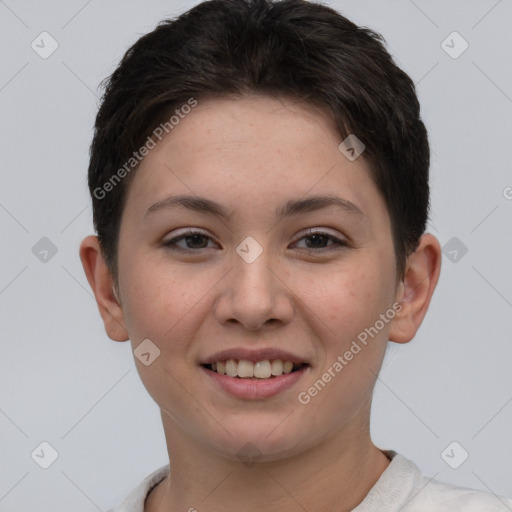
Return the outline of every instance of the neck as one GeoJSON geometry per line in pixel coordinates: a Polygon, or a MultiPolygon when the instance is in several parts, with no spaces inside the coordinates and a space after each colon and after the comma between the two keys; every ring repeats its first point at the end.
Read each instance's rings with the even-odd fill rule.
{"type": "Polygon", "coordinates": [[[318,445],[291,457],[271,462],[241,463],[210,452],[192,439],[185,432],[178,430],[170,418],[162,414],[170,461],[170,475],[152,490],[145,503],[145,512],[171,512],[177,510],[190,511],[227,512],[243,510],[247,512],[295,512],[300,510],[334,512],[349,512],[361,502],[389,464],[389,459],[371,441],[369,430],[361,425],[338,432],[318,445]]]}

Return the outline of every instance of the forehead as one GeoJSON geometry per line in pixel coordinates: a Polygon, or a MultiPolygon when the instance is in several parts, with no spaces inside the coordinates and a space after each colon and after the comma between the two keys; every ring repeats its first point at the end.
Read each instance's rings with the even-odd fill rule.
{"type": "Polygon", "coordinates": [[[283,200],[321,194],[337,194],[363,209],[377,209],[377,215],[388,214],[371,177],[367,164],[362,157],[350,162],[338,149],[341,139],[330,116],[324,110],[289,99],[264,96],[252,96],[243,98],[223,98],[200,101],[144,159],[138,169],[128,192],[127,205],[136,209],[139,218],[156,202],[173,193],[207,197],[241,213],[247,213],[249,218],[261,217],[263,204],[272,205],[272,213],[282,207],[283,200]]]}

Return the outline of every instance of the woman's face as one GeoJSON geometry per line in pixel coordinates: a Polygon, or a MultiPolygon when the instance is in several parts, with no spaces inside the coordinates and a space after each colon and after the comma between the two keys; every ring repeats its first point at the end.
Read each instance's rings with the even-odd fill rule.
{"type": "Polygon", "coordinates": [[[119,238],[119,289],[125,323],[134,351],[144,339],[148,347],[158,346],[160,353],[149,365],[135,359],[142,382],[161,409],[167,428],[188,436],[210,450],[233,459],[250,442],[264,459],[272,460],[302,452],[329,437],[365,424],[370,408],[371,394],[386,347],[397,290],[391,227],[387,209],[362,157],[351,161],[337,148],[342,141],[324,113],[288,100],[256,96],[247,98],[202,101],[144,158],[129,188],[119,238]],[[221,375],[221,371],[246,375],[256,372],[256,378],[221,375]],[[352,344],[366,331],[367,344],[358,342],[359,352],[352,344]],[[312,202],[325,196],[339,200],[312,202]],[[288,361],[295,363],[295,371],[289,371],[288,361]],[[180,202],[172,201],[178,196],[190,198],[180,202]]]}

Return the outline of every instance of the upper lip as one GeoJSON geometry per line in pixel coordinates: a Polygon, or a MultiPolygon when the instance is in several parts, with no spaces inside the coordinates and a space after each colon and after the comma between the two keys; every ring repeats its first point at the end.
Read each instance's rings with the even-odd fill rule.
{"type": "Polygon", "coordinates": [[[236,360],[247,360],[253,362],[268,360],[273,360],[290,361],[297,364],[302,363],[308,363],[305,359],[292,353],[274,348],[251,349],[245,348],[234,348],[232,349],[227,349],[217,352],[200,362],[200,364],[210,364],[222,361],[226,361],[231,359],[236,360]]]}

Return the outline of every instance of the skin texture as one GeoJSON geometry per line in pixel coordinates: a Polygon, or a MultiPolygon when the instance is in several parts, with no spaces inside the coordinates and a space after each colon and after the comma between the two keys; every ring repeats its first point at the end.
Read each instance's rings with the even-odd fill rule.
{"type": "Polygon", "coordinates": [[[389,339],[402,344],[411,340],[422,322],[439,277],[441,253],[436,237],[424,233],[417,251],[408,257],[405,281],[397,283],[390,219],[384,201],[372,180],[363,156],[351,162],[337,149],[341,141],[325,112],[288,100],[255,95],[240,99],[228,98],[201,102],[145,157],[130,186],[121,223],[119,245],[119,304],[112,291],[114,282],[104,262],[95,235],[83,239],[80,256],[110,339],[131,342],[133,350],[147,337],[162,351],[149,367],[134,358],[142,382],[160,408],[171,465],[171,476],[152,490],[145,504],[145,511],[189,510],[208,511],[349,511],[361,502],[390,462],[370,439],[369,422],[372,393],[389,339]],[[310,366],[297,383],[273,398],[242,401],[217,388],[198,363],[219,350],[239,347],[261,348],[276,347],[298,355],[310,366]],[[373,325],[397,301],[402,309],[306,406],[297,401],[298,394],[309,389],[365,329],[373,325]],[[316,195],[335,195],[350,201],[363,210],[361,215],[335,206],[279,219],[274,212],[288,201],[316,195]],[[158,201],[175,194],[200,195],[223,205],[229,213],[227,220],[177,207],[146,211],[158,201]],[[183,233],[183,228],[198,228],[211,238],[177,242],[190,252],[180,253],[162,244],[183,233]],[[254,238],[264,250],[254,262],[248,264],[235,250],[248,235],[254,238]],[[256,465],[243,464],[236,453],[251,442],[261,455],[256,465]],[[347,242],[341,247],[329,238],[311,239],[308,227],[347,242]]]}

